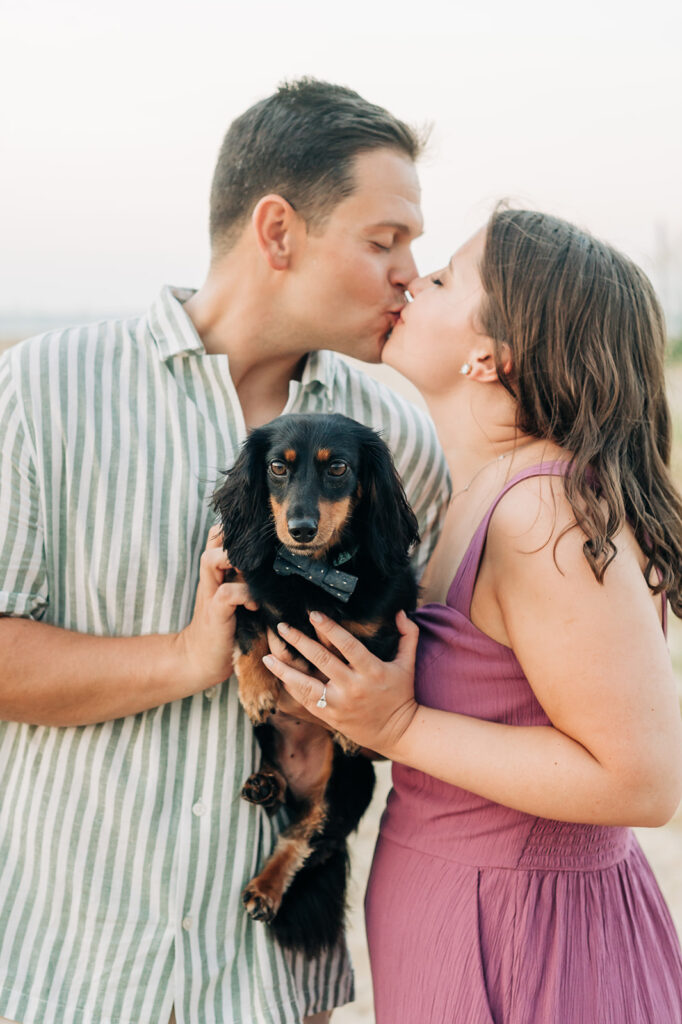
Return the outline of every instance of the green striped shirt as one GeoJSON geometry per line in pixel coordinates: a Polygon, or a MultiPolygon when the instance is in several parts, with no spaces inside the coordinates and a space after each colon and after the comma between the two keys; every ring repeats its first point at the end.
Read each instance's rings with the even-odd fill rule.
{"type": "MultiPolygon", "coordinates": [[[[133,716],[88,727],[55,728],[0,722],[0,1013],[14,1020],[63,1024],[166,1024],[174,1004],[179,1024],[287,1024],[352,999],[352,972],[345,946],[313,962],[284,952],[243,911],[240,892],[272,848],[280,822],[239,798],[241,784],[257,765],[258,751],[232,679],[210,691],[133,716]]],[[[208,355],[181,304],[192,293],[165,288],[145,317],[55,332],[23,342],[0,357],[0,517],[0,614],[30,617],[83,633],[122,636],[179,631],[191,620],[200,559],[212,521],[208,500],[223,470],[231,465],[247,431],[225,355],[208,355]]],[[[427,416],[329,351],[309,355],[301,381],[291,381],[286,412],[342,412],[380,430],[392,449],[425,538],[417,555],[422,567],[432,548],[448,490],[444,460],[427,416]]]]}

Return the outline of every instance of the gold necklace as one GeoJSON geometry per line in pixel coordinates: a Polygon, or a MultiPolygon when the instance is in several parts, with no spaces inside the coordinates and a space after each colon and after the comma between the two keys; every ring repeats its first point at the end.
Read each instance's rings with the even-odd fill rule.
{"type": "Polygon", "coordinates": [[[514,454],[533,443],[537,438],[531,438],[523,444],[514,447],[508,451],[497,456],[479,468],[465,487],[459,490],[452,495],[450,499],[450,504],[459,496],[469,490],[471,486],[482,472],[487,468],[492,465],[502,461],[509,456],[514,454]]]}

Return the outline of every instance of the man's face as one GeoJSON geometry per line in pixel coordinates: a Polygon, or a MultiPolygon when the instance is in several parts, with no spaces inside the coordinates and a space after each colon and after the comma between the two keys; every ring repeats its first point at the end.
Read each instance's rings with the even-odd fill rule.
{"type": "Polygon", "coordinates": [[[291,278],[290,303],[297,328],[311,349],[328,348],[370,362],[378,362],[385,342],[406,302],[404,291],[417,272],[409,245],[423,231],[419,184],[414,163],[396,150],[386,148],[359,154],[354,163],[355,191],[334,208],[319,233],[308,232],[291,278]]]}

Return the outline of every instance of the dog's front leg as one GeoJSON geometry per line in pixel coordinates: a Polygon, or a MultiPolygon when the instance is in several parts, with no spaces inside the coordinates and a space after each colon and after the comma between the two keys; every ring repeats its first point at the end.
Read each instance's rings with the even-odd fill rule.
{"type": "Polygon", "coordinates": [[[263,664],[262,659],[270,651],[265,633],[251,638],[240,638],[234,652],[234,671],[238,678],[240,702],[254,726],[263,724],[276,709],[280,684],[276,677],[269,672],[263,664]]]}

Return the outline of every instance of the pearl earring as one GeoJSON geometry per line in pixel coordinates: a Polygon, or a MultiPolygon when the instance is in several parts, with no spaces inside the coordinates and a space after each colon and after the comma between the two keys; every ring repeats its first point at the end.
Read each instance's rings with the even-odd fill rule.
{"type": "Polygon", "coordinates": [[[472,369],[472,365],[466,361],[461,367],[459,371],[460,374],[465,376],[469,374],[472,369]]]}

